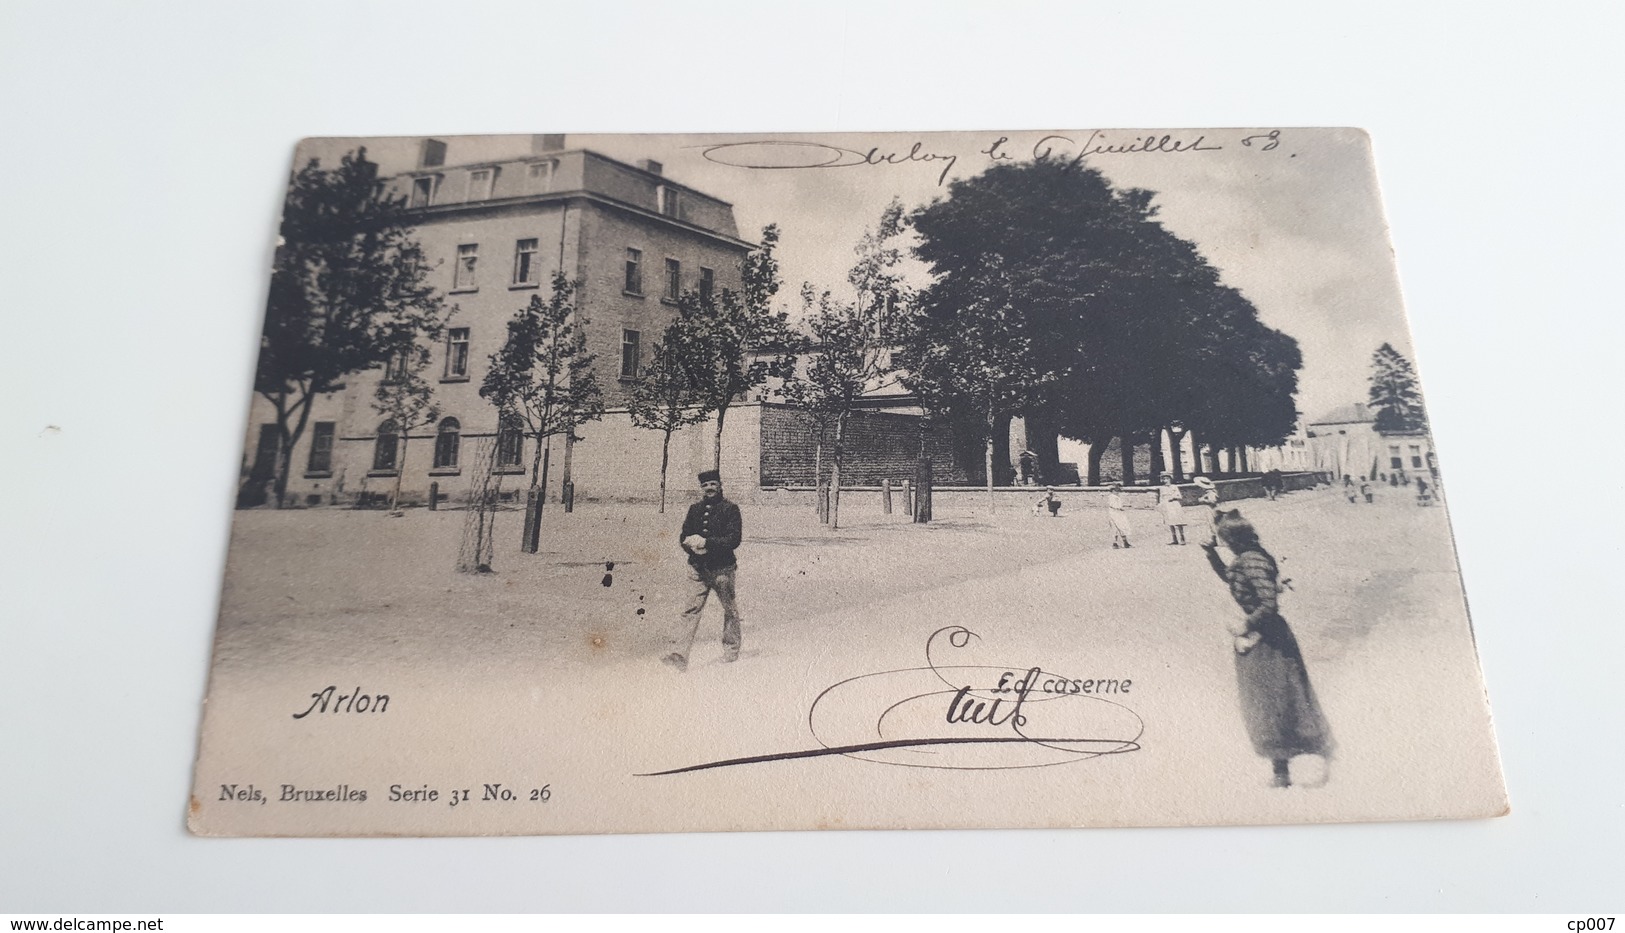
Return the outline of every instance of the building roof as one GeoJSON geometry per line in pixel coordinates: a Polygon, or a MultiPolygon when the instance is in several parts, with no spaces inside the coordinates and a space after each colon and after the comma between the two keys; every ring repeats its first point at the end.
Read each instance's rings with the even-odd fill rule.
{"type": "Polygon", "coordinates": [[[1320,417],[1307,423],[1314,425],[1325,424],[1370,423],[1375,422],[1376,418],[1374,413],[1364,403],[1354,403],[1333,409],[1320,417]]]}
{"type": "Polygon", "coordinates": [[[492,210],[523,204],[584,199],[624,209],[651,220],[706,234],[731,247],[747,251],[757,245],[739,237],[731,203],[665,176],[661,165],[648,159],[636,166],[587,149],[566,149],[558,136],[553,147],[536,146],[530,154],[479,161],[441,161],[447,153],[442,143],[433,162],[389,176],[392,192],[409,198],[409,208],[428,216],[492,210]]]}

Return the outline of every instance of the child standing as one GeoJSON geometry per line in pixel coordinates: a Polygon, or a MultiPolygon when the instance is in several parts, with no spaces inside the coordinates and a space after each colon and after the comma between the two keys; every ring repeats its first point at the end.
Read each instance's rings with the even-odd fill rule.
{"type": "Polygon", "coordinates": [[[1129,541],[1130,527],[1121,493],[1121,483],[1113,483],[1110,487],[1106,502],[1108,511],[1109,522],[1113,530],[1113,549],[1132,547],[1129,541]]]}
{"type": "Polygon", "coordinates": [[[1197,476],[1191,481],[1202,490],[1198,503],[1202,525],[1201,530],[1205,545],[1216,542],[1215,527],[1215,515],[1217,510],[1218,498],[1216,483],[1207,477],[1197,476]]]}
{"type": "Polygon", "coordinates": [[[1164,473],[1161,478],[1162,484],[1158,491],[1159,497],[1159,507],[1163,514],[1164,520],[1170,532],[1170,545],[1185,545],[1185,518],[1183,514],[1182,493],[1179,487],[1174,485],[1171,474],[1164,473]]]}

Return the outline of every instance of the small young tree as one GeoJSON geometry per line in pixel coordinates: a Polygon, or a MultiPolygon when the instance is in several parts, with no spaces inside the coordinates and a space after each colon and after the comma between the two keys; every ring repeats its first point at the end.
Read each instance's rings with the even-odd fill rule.
{"type": "Polygon", "coordinates": [[[411,430],[431,425],[439,420],[439,412],[432,400],[433,390],[422,374],[429,361],[429,352],[426,346],[414,345],[411,349],[404,351],[390,364],[376,389],[372,406],[374,410],[394,424],[399,442],[394,482],[390,502],[390,512],[398,514],[401,485],[407,462],[406,457],[411,430]]]}
{"type": "Polygon", "coordinates": [[[832,428],[830,525],[838,529],[841,479],[845,460],[845,433],[850,416],[864,396],[882,387],[890,369],[898,318],[910,296],[899,268],[903,254],[899,243],[904,234],[903,206],[896,198],[884,209],[877,227],[866,231],[856,248],[857,261],[847,277],[857,296],[851,303],[835,301],[828,291],[817,295],[810,284],[804,284],[801,295],[811,338],[805,376],[788,379],[782,392],[788,401],[807,412],[818,434],[818,451],[821,458],[825,433],[832,428]]]}
{"type": "Polygon", "coordinates": [[[673,324],[652,348],[649,364],[632,387],[628,408],[632,422],[638,427],[662,432],[662,449],[659,492],[659,513],[665,513],[670,442],[673,432],[683,427],[704,422],[709,411],[697,405],[698,400],[694,385],[683,365],[682,328],[673,324]]]}
{"type": "Polygon", "coordinates": [[[773,378],[781,378],[793,372],[795,340],[786,312],[773,310],[771,302],[781,284],[774,252],[779,236],[775,224],[763,229],[761,246],[745,256],[741,266],[741,290],[724,289],[718,295],[686,294],[679,301],[678,338],[683,348],[682,361],[702,411],[716,414],[713,467],[720,470],[723,430],[730,406],[773,378]]]}
{"type": "Polygon", "coordinates": [[[1427,430],[1427,420],[1415,372],[1411,363],[1388,343],[1384,343],[1373,355],[1369,395],[1369,404],[1376,412],[1375,428],[1380,432],[1413,433],[1427,430]]]}
{"type": "Polygon", "coordinates": [[[447,312],[440,295],[427,283],[431,265],[413,237],[405,198],[388,196],[378,183],[377,168],[360,149],[343,157],[337,169],[323,169],[315,159],[292,176],[283,212],[255,378],[255,391],[272,403],[280,443],[273,473],[273,489],[279,508],[284,502],[293,449],[308,424],[314,399],[342,388],[345,377],[382,366],[423,339],[436,340],[447,312]]]}
{"type": "Polygon", "coordinates": [[[552,436],[571,433],[577,426],[599,418],[603,411],[602,397],[575,304],[576,286],[561,273],[554,273],[549,301],[535,295],[508,323],[508,335],[502,347],[490,357],[490,366],[478,393],[498,409],[500,421],[522,426],[522,433],[535,440],[522,549],[531,554],[539,548],[540,520],[546,489],[552,436]]]}
{"type": "Polygon", "coordinates": [[[830,496],[830,525],[838,529],[841,476],[845,457],[845,430],[852,411],[881,374],[877,344],[872,328],[856,306],[834,302],[828,292],[814,296],[810,286],[802,290],[812,339],[808,347],[808,363],[805,376],[788,380],[781,392],[790,403],[808,413],[822,438],[824,430],[832,429],[830,496]]]}

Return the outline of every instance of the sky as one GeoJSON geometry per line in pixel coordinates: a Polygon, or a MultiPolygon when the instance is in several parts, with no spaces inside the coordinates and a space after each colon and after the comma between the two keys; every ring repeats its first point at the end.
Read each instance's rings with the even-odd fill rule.
{"type": "MultiPolygon", "coordinates": [[[[1154,190],[1160,219],[1171,231],[1195,243],[1227,282],[1249,297],[1266,323],[1297,338],[1304,355],[1297,408],[1310,421],[1335,407],[1365,400],[1372,353],[1384,342],[1413,357],[1368,139],[1360,129],[1197,129],[1193,130],[1071,130],[890,134],[566,135],[566,148],[587,148],[630,163],[650,157],[663,163],[666,177],[732,203],[742,238],[754,241],[766,223],[780,226],[781,299],[793,310],[802,281],[841,293],[857,242],[894,196],[910,209],[947,195],[949,182],[981,173],[999,156],[1022,162],[1042,150],[1069,157],[1080,153],[1116,185],[1154,190]]],[[[306,140],[296,158],[334,162],[340,154],[362,144],[385,173],[415,168],[419,137],[306,140]]],[[[448,137],[447,165],[527,155],[529,135],[448,137]]]]}

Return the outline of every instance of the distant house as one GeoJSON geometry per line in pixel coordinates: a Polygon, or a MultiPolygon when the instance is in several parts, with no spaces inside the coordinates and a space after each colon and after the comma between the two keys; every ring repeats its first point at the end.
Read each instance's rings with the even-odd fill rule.
{"type": "Polygon", "coordinates": [[[1293,432],[1278,447],[1252,448],[1249,457],[1249,464],[1255,472],[1278,470],[1285,472],[1298,472],[1316,469],[1310,445],[1308,430],[1304,422],[1300,420],[1294,424],[1293,432]]]}
{"type": "Polygon", "coordinates": [[[1428,475],[1435,463],[1431,437],[1425,432],[1380,432],[1375,428],[1376,414],[1364,403],[1354,403],[1334,409],[1307,423],[1305,427],[1313,468],[1329,472],[1336,478],[1349,477],[1369,479],[1379,479],[1390,474],[1428,475]]]}

